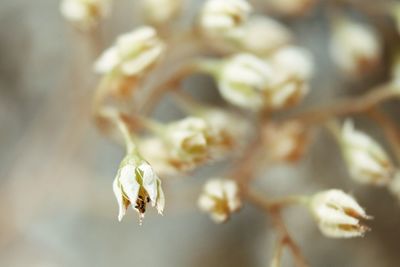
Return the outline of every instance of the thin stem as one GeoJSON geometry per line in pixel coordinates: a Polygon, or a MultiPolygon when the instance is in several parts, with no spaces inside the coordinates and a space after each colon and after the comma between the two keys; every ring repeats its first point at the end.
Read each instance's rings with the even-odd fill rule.
{"type": "Polygon", "coordinates": [[[281,265],[281,261],[283,249],[285,245],[285,239],[284,237],[280,237],[278,241],[275,249],[273,258],[271,262],[270,267],[280,267],[281,265]]]}
{"type": "Polygon", "coordinates": [[[246,198],[249,202],[263,210],[269,213],[272,219],[272,223],[284,240],[286,244],[292,253],[293,257],[294,257],[294,261],[297,267],[307,267],[309,266],[301,251],[299,247],[296,243],[291,237],[281,215],[280,208],[274,205],[268,200],[263,196],[251,190],[246,190],[245,193],[246,198]]]}
{"type": "Polygon", "coordinates": [[[386,136],[391,145],[392,150],[396,158],[398,163],[400,164],[400,131],[397,125],[385,114],[379,109],[377,108],[373,108],[375,109],[371,109],[368,113],[369,117],[376,121],[381,127],[383,129],[384,133],[386,136]]]}
{"type": "Polygon", "coordinates": [[[396,97],[400,97],[400,91],[396,88],[393,87],[396,86],[392,83],[388,83],[380,86],[370,91],[366,94],[362,96],[350,98],[339,100],[335,103],[324,107],[313,108],[307,111],[289,117],[288,120],[292,120],[294,119],[299,120],[307,124],[317,124],[322,123],[332,118],[332,117],[343,116],[355,113],[360,113],[365,111],[373,107],[382,102],[392,99],[396,97]]]}
{"type": "Polygon", "coordinates": [[[126,123],[122,118],[120,113],[116,110],[113,108],[103,108],[99,111],[99,116],[100,114],[102,118],[106,118],[113,122],[116,125],[123,137],[125,142],[127,154],[129,154],[134,153],[137,149],[130,131],[129,128],[126,123]]]}

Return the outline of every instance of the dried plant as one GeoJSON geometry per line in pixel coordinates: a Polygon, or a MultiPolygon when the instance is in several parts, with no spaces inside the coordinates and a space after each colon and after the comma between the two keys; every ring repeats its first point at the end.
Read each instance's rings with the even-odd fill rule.
{"type": "MultiPolygon", "coordinates": [[[[310,52],[305,48],[297,46],[290,29],[277,20],[260,12],[266,8],[275,15],[300,19],[319,5],[318,1],[302,0],[267,0],[253,7],[246,0],[208,0],[201,3],[201,7],[186,28],[179,22],[191,1],[175,0],[141,1],[146,26],[140,26],[128,33],[121,34],[112,46],[104,51],[94,65],[94,70],[102,76],[93,99],[93,115],[98,128],[111,136],[120,137],[126,147],[126,155],[119,168],[113,186],[119,207],[118,219],[121,220],[130,205],[139,215],[141,224],[148,205],[154,206],[161,215],[168,202],[168,191],[164,199],[162,184],[168,183],[168,177],[187,175],[204,164],[212,164],[223,159],[233,162],[227,172],[218,173],[206,183],[198,200],[199,209],[209,214],[217,224],[241,215],[236,214],[243,205],[252,204],[271,216],[273,225],[279,236],[271,266],[280,266],[283,247],[290,249],[297,267],[309,266],[298,246],[291,236],[281,215],[281,211],[291,205],[299,205],[310,212],[323,235],[332,238],[363,237],[369,229],[363,222],[371,218],[351,195],[338,189],[330,189],[310,195],[291,195],[272,200],[252,183],[267,166],[280,163],[297,164],[313,140],[313,129],[323,127],[332,133],[347,165],[350,177],[357,183],[386,187],[396,196],[400,195],[400,177],[398,169],[400,158],[400,133],[394,121],[378,108],[383,102],[400,97],[400,64],[393,59],[392,76],[384,83],[370,89],[363,95],[340,99],[329,105],[309,108],[304,111],[292,110],[312,92],[311,82],[317,70],[310,52]],[[183,90],[185,78],[203,73],[213,78],[222,98],[234,107],[236,111],[199,102],[183,90]],[[339,120],[363,113],[379,125],[390,143],[396,160],[375,140],[366,133],[355,129],[352,119],[346,119],[342,127],[339,120]],[[151,116],[161,99],[169,94],[188,117],[164,124],[151,116]]],[[[356,81],[382,67],[384,51],[394,57],[398,51],[385,51],[385,42],[379,29],[345,12],[351,10],[367,20],[372,16],[389,17],[398,29],[400,24],[400,3],[383,2],[374,6],[351,0],[338,1],[333,0],[324,3],[331,28],[330,46],[326,51],[345,77],[356,81]]],[[[112,14],[110,0],[63,0],[61,7],[62,13],[80,30],[89,34],[94,32],[103,18],[112,14]]]]}

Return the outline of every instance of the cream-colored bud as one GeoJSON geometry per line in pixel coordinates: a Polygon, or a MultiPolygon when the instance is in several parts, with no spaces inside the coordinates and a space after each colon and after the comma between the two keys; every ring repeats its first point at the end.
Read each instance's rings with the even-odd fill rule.
{"type": "Polygon", "coordinates": [[[362,224],[361,225],[360,219],[370,219],[371,217],[367,215],[363,208],[358,204],[354,198],[340,190],[332,189],[315,194],[311,199],[310,204],[310,210],[318,223],[321,231],[325,236],[333,238],[348,238],[362,236],[370,229],[362,224]]]}
{"type": "Polygon", "coordinates": [[[181,164],[185,165],[188,164],[195,164],[200,163],[208,159],[209,151],[209,146],[207,134],[208,129],[208,125],[205,120],[197,117],[189,117],[179,121],[171,123],[167,126],[165,133],[165,139],[169,147],[171,158],[175,159],[177,167],[181,164]]]}
{"type": "Polygon", "coordinates": [[[149,21],[156,24],[165,23],[171,20],[177,16],[181,11],[183,3],[182,4],[183,0],[142,0],[142,5],[144,9],[145,15],[149,21]]]}
{"type": "Polygon", "coordinates": [[[347,120],[344,124],[340,139],[344,157],[348,166],[351,177],[358,182],[368,184],[383,185],[388,183],[392,177],[394,173],[393,165],[389,157],[379,144],[369,136],[362,132],[354,129],[353,121],[347,120]]]}
{"type": "Polygon", "coordinates": [[[293,46],[288,46],[280,49],[273,53],[269,59],[269,61],[273,69],[274,73],[271,89],[268,100],[270,106],[274,109],[276,109],[293,106],[303,99],[309,90],[309,81],[313,74],[314,66],[311,54],[306,50],[302,48],[293,46]]]}
{"type": "Polygon", "coordinates": [[[267,124],[263,127],[263,142],[266,149],[266,153],[269,158],[275,161],[280,161],[291,162],[299,160],[303,155],[306,148],[309,142],[309,133],[304,125],[299,122],[295,121],[289,121],[281,124],[272,122],[267,124]]]}
{"type": "Polygon", "coordinates": [[[204,4],[200,16],[200,26],[204,33],[213,35],[218,34],[229,34],[242,26],[246,20],[251,10],[251,7],[246,0],[207,0],[204,4]]]}
{"type": "Polygon", "coordinates": [[[232,213],[237,211],[241,207],[241,203],[239,195],[239,188],[236,182],[232,180],[225,179],[219,178],[215,178],[206,182],[203,188],[203,191],[198,200],[198,204],[200,209],[205,212],[208,212],[213,220],[217,223],[222,223],[229,219],[232,213]]]}
{"type": "Polygon", "coordinates": [[[292,35],[288,28],[279,22],[271,18],[266,16],[261,16],[255,15],[251,16],[243,26],[242,34],[234,38],[235,44],[241,49],[257,55],[266,55],[272,51],[277,49],[290,43],[292,39],[292,35]]]}
{"type": "Polygon", "coordinates": [[[107,16],[110,10],[111,0],[63,0],[61,3],[60,8],[62,15],[68,20],[75,24],[80,28],[84,30],[89,29],[97,24],[99,20],[107,16]]]}
{"type": "Polygon", "coordinates": [[[275,12],[283,15],[294,16],[302,15],[311,9],[314,5],[316,1],[314,0],[268,0],[266,1],[270,8],[275,12]]]}
{"type": "Polygon", "coordinates": [[[258,110],[264,107],[266,103],[266,96],[269,90],[271,90],[271,83],[273,76],[273,72],[271,67],[269,64],[255,56],[250,54],[238,54],[229,59],[224,63],[222,68],[217,77],[219,90],[223,98],[227,101],[235,105],[240,107],[254,110],[258,110]]]}
{"type": "Polygon", "coordinates": [[[157,137],[148,137],[143,139],[139,143],[139,150],[141,154],[151,165],[157,174],[161,176],[177,176],[180,170],[177,169],[170,161],[170,155],[168,147],[162,139],[157,137]]]}
{"type": "Polygon", "coordinates": [[[147,26],[143,26],[131,32],[121,35],[116,41],[115,45],[105,51],[100,57],[95,64],[95,70],[99,73],[107,74],[108,73],[118,73],[127,76],[138,76],[149,70],[162,56],[165,46],[163,41],[158,37],[154,28],[147,26]]]}
{"type": "Polygon", "coordinates": [[[373,29],[366,25],[345,19],[343,19],[336,23],[333,29],[331,39],[330,50],[332,58],[339,68],[351,75],[358,75],[366,72],[374,68],[380,61],[382,50],[379,38],[373,30],[373,29]]]}
{"type": "Polygon", "coordinates": [[[113,183],[113,190],[118,202],[119,210],[118,220],[121,221],[124,216],[129,205],[139,213],[140,223],[143,218],[146,210],[147,203],[151,202],[151,205],[156,207],[159,214],[162,214],[165,204],[165,200],[163,191],[161,187],[161,181],[147,162],[137,154],[130,154],[125,157],[120,166],[116,177],[113,183]]]}

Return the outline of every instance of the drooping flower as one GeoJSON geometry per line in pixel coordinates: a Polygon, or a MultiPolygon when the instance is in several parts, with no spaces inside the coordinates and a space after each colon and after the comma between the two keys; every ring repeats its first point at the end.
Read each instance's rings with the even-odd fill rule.
{"type": "Polygon", "coordinates": [[[362,236],[370,229],[359,222],[363,219],[370,219],[371,217],[367,215],[363,208],[358,204],[354,198],[340,190],[336,189],[330,189],[332,190],[323,191],[316,194],[311,198],[310,205],[311,212],[318,223],[321,231],[325,236],[335,238],[348,238],[362,236]]]}
{"type": "Polygon", "coordinates": [[[150,205],[156,208],[159,214],[162,214],[165,204],[164,194],[161,185],[161,181],[155,173],[150,165],[142,158],[137,154],[133,153],[127,155],[121,163],[116,177],[113,183],[113,190],[118,202],[119,208],[118,220],[121,221],[124,216],[129,205],[139,213],[140,223],[144,217],[144,216],[148,202],[152,204],[150,205]]]}
{"type": "Polygon", "coordinates": [[[389,157],[381,146],[374,140],[371,137],[360,131],[355,130],[352,120],[347,120],[344,124],[341,135],[341,145],[346,162],[348,166],[351,177],[358,182],[368,184],[383,185],[388,183],[392,177],[394,173],[393,165],[389,157]]]}
{"type": "Polygon", "coordinates": [[[110,73],[117,73],[126,76],[138,76],[149,70],[161,57],[165,48],[164,42],[158,37],[154,28],[147,26],[142,26],[133,31],[119,36],[115,44],[104,52],[100,57],[95,64],[95,70],[99,73],[105,74],[110,73]]]}
{"type": "Polygon", "coordinates": [[[213,220],[217,223],[222,223],[229,219],[232,213],[237,211],[241,206],[241,201],[239,195],[239,188],[236,182],[232,180],[219,178],[216,178],[208,180],[204,186],[203,191],[198,200],[199,208],[205,212],[208,212],[213,220]]]}

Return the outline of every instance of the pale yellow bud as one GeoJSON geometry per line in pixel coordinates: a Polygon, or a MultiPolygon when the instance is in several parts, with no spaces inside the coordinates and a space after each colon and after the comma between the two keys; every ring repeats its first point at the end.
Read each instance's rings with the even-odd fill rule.
{"type": "Polygon", "coordinates": [[[349,169],[351,177],[355,180],[361,183],[379,185],[383,185],[388,183],[392,177],[394,173],[393,165],[389,157],[379,144],[369,136],[362,132],[354,129],[354,126],[351,120],[347,120],[344,124],[341,135],[341,144],[345,159],[349,169]]]}
{"type": "Polygon", "coordinates": [[[370,219],[371,217],[366,214],[364,210],[354,199],[354,198],[340,190],[334,189],[324,191],[316,194],[311,198],[310,205],[311,212],[319,225],[320,230],[325,236],[333,238],[347,238],[363,236],[369,228],[361,224],[361,219],[370,219]]]}
{"type": "Polygon", "coordinates": [[[241,207],[241,203],[239,195],[239,188],[236,182],[232,180],[225,179],[219,178],[215,178],[206,182],[203,188],[203,191],[198,200],[198,204],[200,209],[205,212],[208,212],[213,220],[217,223],[222,223],[229,219],[232,213],[237,211],[241,207]]]}
{"type": "Polygon", "coordinates": [[[141,2],[144,9],[145,15],[150,22],[157,24],[165,23],[168,22],[177,16],[181,11],[183,3],[182,4],[183,0],[142,0],[141,2]]]}

